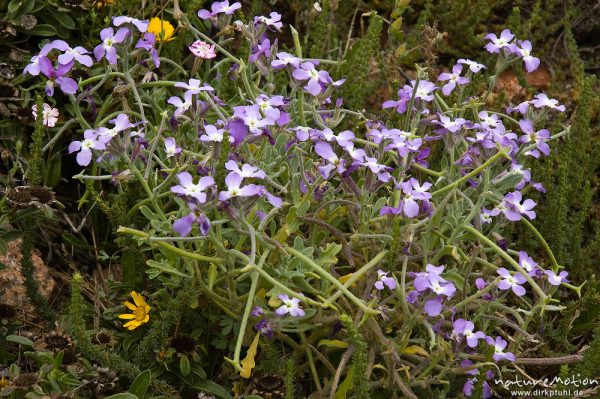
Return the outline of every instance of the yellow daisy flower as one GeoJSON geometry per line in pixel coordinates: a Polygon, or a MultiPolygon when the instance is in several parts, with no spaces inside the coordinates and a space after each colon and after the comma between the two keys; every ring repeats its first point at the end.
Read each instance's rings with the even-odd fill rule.
{"type": "Polygon", "coordinates": [[[133,290],[130,294],[134,301],[135,305],[127,301],[124,302],[124,304],[127,308],[131,310],[133,314],[120,314],[119,317],[121,319],[131,320],[123,325],[130,330],[134,330],[136,328],[149,321],[149,312],[151,308],[146,302],[144,298],[141,295],[134,291],[133,290]]]}
{"type": "Polygon", "coordinates": [[[163,20],[157,17],[155,17],[150,19],[147,31],[154,34],[157,42],[166,42],[172,40],[175,30],[173,26],[169,21],[163,20]]]}

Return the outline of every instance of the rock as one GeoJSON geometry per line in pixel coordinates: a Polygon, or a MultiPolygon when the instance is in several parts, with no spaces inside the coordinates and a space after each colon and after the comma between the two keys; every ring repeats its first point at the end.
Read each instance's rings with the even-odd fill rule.
{"type": "MultiPolygon", "coordinates": [[[[12,241],[8,245],[8,252],[4,255],[0,255],[0,262],[4,264],[6,268],[0,270],[0,303],[4,303],[12,306],[30,315],[34,310],[27,296],[24,282],[24,278],[21,273],[21,255],[20,251],[21,243],[21,239],[12,241]]],[[[36,273],[40,292],[45,298],[50,299],[51,294],[56,284],[50,273],[49,269],[37,253],[34,251],[32,258],[36,273]]]]}

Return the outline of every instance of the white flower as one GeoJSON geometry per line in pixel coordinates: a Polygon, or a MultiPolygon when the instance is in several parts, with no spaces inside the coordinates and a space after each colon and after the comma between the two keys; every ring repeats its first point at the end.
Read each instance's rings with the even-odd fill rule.
{"type": "MultiPolygon", "coordinates": [[[[44,102],[42,111],[43,117],[43,124],[48,127],[54,127],[58,119],[59,113],[58,109],[52,107],[48,104],[44,102]]],[[[34,104],[32,108],[32,113],[36,121],[37,119],[37,105],[34,104]]]]}

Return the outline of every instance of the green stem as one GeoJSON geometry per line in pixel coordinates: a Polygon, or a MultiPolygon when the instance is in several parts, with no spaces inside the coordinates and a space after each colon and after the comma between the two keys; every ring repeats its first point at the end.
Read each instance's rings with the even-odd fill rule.
{"type": "Polygon", "coordinates": [[[301,252],[291,247],[285,247],[285,250],[295,256],[321,276],[339,289],[343,293],[366,314],[375,315],[380,313],[379,311],[366,306],[364,302],[353,294],[340,282],[316,263],[301,252]]]}
{"type": "Polygon", "coordinates": [[[540,242],[549,256],[552,263],[555,268],[558,269],[562,268],[558,263],[551,249],[548,244],[544,238],[536,228],[528,220],[523,217],[521,220],[536,237],[540,242]]]}
{"type": "Polygon", "coordinates": [[[500,158],[504,157],[505,158],[510,159],[507,154],[507,149],[502,149],[480,166],[461,178],[446,186],[432,193],[433,196],[438,196],[436,195],[442,194],[456,187],[462,183],[477,175],[486,168],[496,162],[500,158]]]}
{"type": "MultiPolygon", "coordinates": [[[[157,241],[148,241],[151,243],[159,246],[175,254],[185,257],[205,262],[209,262],[217,264],[221,264],[225,261],[221,258],[215,257],[211,257],[189,252],[174,246],[165,242],[157,241]]],[[[150,237],[147,233],[131,228],[121,226],[117,229],[117,233],[125,234],[129,234],[139,238],[147,241],[150,237]]]]}

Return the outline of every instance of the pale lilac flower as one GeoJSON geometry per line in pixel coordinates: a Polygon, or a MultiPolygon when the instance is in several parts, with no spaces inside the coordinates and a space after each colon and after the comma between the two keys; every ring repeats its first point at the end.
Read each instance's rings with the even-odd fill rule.
{"type": "Polygon", "coordinates": [[[321,70],[317,70],[312,62],[303,62],[298,68],[293,71],[292,76],[297,80],[303,81],[308,80],[304,88],[308,92],[312,95],[315,96],[319,95],[323,90],[324,85],[332,83],[332,80],[327,71],[321,70]]]}
{"type": "Polygon", "coordinates": [[[247,127],[250,132],[256,135],[261,134],[264,128],[275,123],[269,118],[264,118],[260,111],[260,106],[255,104],[250,106],[240,107],[234,107],[234,115],[242,120],[247,127]]]}
{"type": "Polygon", "coordinates": [[[502,122],[496,114],[490,114],[486,111],[481,111],[477,114],[480,120],[480,123],[476,124],[475,127],[479,127],[487,131],[500,135],[505,134],[506,130],[502,122]]]}
{"type": "Polygon", "coordinates": [[[225,201],[230,199],[234,197],[246,197],[257,196],[262,194],[262,187],[258,185],[252,184],[248,184],[242,187],[241,185],[244,178],[239,174],[235,172],[230,172],[225,179],[225,183],[227,187],[227,191],[221,191],[218,196],[219,201],[225,201]]]}
{"type": "Polygon", "coordinates": [[[539,67],[540,63],[539,58],[531,56],[532,45],[530,41],[526,40],[524,41],[518,41],[518,44],[516,48],[516,53],[521,56],[525,64],[526,69],[528,73],[535,71],[539,67]]]}
{"type": "Polygon", "coordinates": [[[378,276],[377,280],[374,284],[374,287],[378,290],[382,290],[386,287],[391,290],[394,290],[396,287],[396,280],[392,277],[388,277],[388,272],[384,272],[383,270],[378,270],[377,272],[378,276]]]}
{"type": "Polygon", "coordinates": [[[177,82],[174,86],[180,88],[185,88],[186,92],[190,92],[193,94],[197,94],[203,91],[214,91],[213,87],[205,83],[203,84],[200,79],[189,79],[188,83],[181,82],[177,82]]]}
{"type": "Polygon", "coordinates": [[[121,132],[126,130],[134,126],[129,120],[127,114],[121,113],[115,118],[109,121],[111,123],[115,125],[111,128],[102,127],[98,128],[98,139],[104,143],[108,143],[121,132]]]}
{"type": "Polygon", "coordinates": [[[491,337],[486,337],[486,342],[490,345],[494,346],[493,360],[498,361],[505,359],[511,361],[515,361],[515,355],[510,352],[503,352],[507,346],[507,342],[498,335],[495,340],[491,337]]]}
{"type": "Polygon", "coordinates": [[[435,121],[433,122],[440,125],[451,133],[455,133],[459,131],[467,121],[463,118],[457,118],[453,120],[449,117],[441,114],[437,117],[439,117],[439,121],[435,121]]]}
{"type": "Polygon", "coordinates": [[[475,282],[475,284],[478,290],[483,290],[487,285],[487,284],[483,278],[477,278],[475,282]]]}
{"type": "Polygon", "coordinates": [[[261,42],[252,46],[252,51],[249,57],[249,63],[255,63],[260,57],[262,54],[267,59],[271,57],[271,44],[270,39],[266,38],[261,42]]]}
{"type": "Polygon", "coordinates": [[[71,142],[68,148],[69,155],[74,152],[78,152],[76,159],[77,163],[81,166],[86,166],[90,164],[92,157],[92,149],[99,150],[103,150],[106,148],[104,143],[98,140],[97,139],[97,134],[93,129],[88,129],[84,131],[84,141],[75,141],[71,142]]]}
{"type": "Polygon", "coordinates": [[[498,283],[497,287],[501,290],[506,290],[511,289],[517,296],[521,296],[525,295],[526,291],[524,287],[520,284],[524,284],[526,281],[525,277],[519,273],[514,274],[514,276],[505,268],[498,268],[497,272],[503,279],[498,283]]]}
{"type": "Polygon", "coordinates": [[[514,35],[507,28],[501,32],[500,37],[498,37],[492,33],[487,34],[485,37],[486,40],[490,40],[491,41],[484,46],[486,50],[491,53],[498,53],[502,49],[509,48],[510,44],[514,37],[514,35]]]}
{"type": "Polygon", "coordinates": [[[281,21],[282,15],[276,12],[271,12],[269,17],[263,16],[256,16],[253,22],[257,25],[261,23],[265,24],[268,28],[274,28],[274,29],[279,31],[282,27],[283,25],[281,21]]]}
{"type": "Polygon", "coordinates": [[[183,97],[183,101],[180,97],[174,96],[170,97],[166,102],[176,107],[174,112],[174,116],[178,116],[184,113],[189,110],[192,105],[192,98],[193,94],[192,91],[186,91],[183,97]]]}
{"type": "Polygon", "coordinates": [[[205,191],[210,187],[216,185],[212,176],[204,176],[200,178],[198,183],[194,183],[192,175],[188,172],[183,172],[176,175],[180,184],[175,186],[171,187],[170,191],[178,195],[191,197],[195,199],[200,203],[206,202],[207,198],[205,191]]]}
{"type": "Polygon", "coordinates": [[[211,11],[203,9],[198,12],[198,17],[203,20],[216,18],[221,13],[228,15],[232,14],[237,10],[241,8],[241,5],[238,1],[230,5],[229,0],[225,0],[220,2],[219,1],[215,2],[211,5],[211,11]]]}
{"type": "MultiPolygon", "coordinates": [[[[42,113],[43,117],[43,125],[49,127],[54,127],[58,119],[59,113],[58,109],[51,107],[48,103],[43,103],[43,109],[42,113]]],[[[35,120],[37,121],[37,104],[32,105],[32,113],[35,120]]]]}
{"type": "Polygon", "coordinates": [[[398,101],[392,100],[385,101],[382,105],[382,109],[395,108],[396,112],[401,114],[407,111],[407,107],[409,102],[412,97],[412,88],[406,84],[403,88],[399,89],[398,93],[399,99],[398,101]]]}
{"type": "Polygon", "coordinates": [[[268,318],[263,318],[257,322],[254,328],[257,331],[262,335],[269,339],[273,339],[273,329],[269,322],[268,318]]]}
{"type": "Polygon", "coordinates": [[[419,203],[416,201],[426,201],[431,198],[431,194],[427,191],[431,188],[432,184],[426,181],[422,186],[418,180],[414,178],[410,178],[408,182],[404,182],[400,185],[404,195],[402,202],[402,208],[405,215],[410,218],[416,217],[419,213],[419,203]]]}
{"type": "Polygon", "coordinates": [[[476,73],[480,71],[481,69],[485,69],[488,68],[484,65],[468,59],[458,59],[457,63],[465,65],[468,65],[471,72],[476,73]]]}
{"type": "Polygon", "coordinates": [[[283,305],[276,309],[275,313],[280,316],[288,314],[294,317],[301,317],[305,315],[304,311],[300,305],[300,299],[294,297],[292,298],[285,294],[279,294],[278,297],[283,303],[283,305]]]}
{"type": "Polygon", "coordinates": [[[411,95],[412,97],[412,92],[416,89],[415,94],[415,99],[419,99],[426,102],[430,102],[434,100],[433,91],[437,88],[434,83],[424,80],[420,80],[418,84],[415,88],[416,81],[412,80],[410,85],[411,95]]]}
{"type": "Polygon", "coordinates": [[[149,22],[146,20],[141,20],[134,18],[126,16],[118,16],[113,18],[113,25],[118,27],[119,26],[123,24],[128,23],[132,24],[142,33],[148,32],[147,31],[147,30],[149,22]]]}
{"type": "Polygon", "coordinates": [[[158,52],[155,47],[156,41],[156,37],[152,32],[147,32],[143,34],[143,38],[139,39],[136,44],[135,48],[141,48],[149,52],[152,58],[155,67],[160,67],[160,59],[158,55],[158,52]]]}
{"type": "Polygon", "coordinates": [[[286,52],[279,52],[275,54],[277,58],[271,62],[271,66],[275,69],[285,68],[286,66],[290,65],[295,68],[299,68],[300,64],[302,60],[301,59],[290,54],[286,52]]]}
{"type": "Polygon", "coordinates": [[[565,111],[565,105],[558,105],[558,101],[554,99],[550,99],[547,95],[543,93],[538,93],[540,94],[535,95],[533,100],[530,102],[537,108],[541,108],[545,107],[557,110],[561,112],[565,111]]]}
{"type": "Polygon", "coordinates": [[[392,150],[397,150],[400,156],[403,158],[407,157],[411,152],[417,152],[421,146],[424,141],[419,137],[412,139],[408,139],[404,136],[400,135],[392,137],[392,143],[387,145],[385,148],[386,151],[392,150]]]}
{"type": "Polygon", "coordinates": [[[514,107],[507,107],[507,113],[518,112],[524,115],[526,114],[529,108],[529,105],[532,104],[532,101],[525,101],[520,103],[514,107]]]}
{"type": "Polygon", "coordinates": [[[181,237],[187,236],[192,230],[194,224],[198,225],[200,233],[203,235],[207,235],[209,231],[211,226],[210,221],[200,210],[196,204],[192,202],[188,202],[187,204],[191,211],[188,215],[176,220],[173,224],[173,230],[177,232],[181,237]]]}
{"type": "Polygon", "coordinates": [[[53,96],[54,92],[54,86],[56,83],[64,94],[73,94],[77,92],[78,86],[76,82],[71,78],[64,76],[70,71],[74,64],[73,61],[64,65],[59,64],[56,69],[53,66],[51,61],[47,57],[43,56],[38,58],[40,72],[48,79],[45,86],[45,91],[48,96],[53,96]]]}
{"type": "Polygon", "coordinates": [[[493,211],[489,210],[485,208],[482,208],[482,212],[480,214],[480,219],[482,224],[490,224],[492,221],[492,217],[495,216],[493,211]]]}
{"type": "Polygon", "coordinates": [[[188,47],[194,56],[204,59],[211,59],[216,57],[215,46],[207,43],[200,40],[197,40],[188,47]]]}
{"type": "Polygon", "coordinates": [[[540,152],[545,155],[548,156],[550,152],[550,146],[543,140],[548,140],[550,137],[550,132],[546,129],[542,129],[535,133],[531,120],[524,120],[518,121],[521,129],[525,134],[519,139],[523,143],[535,143],[536,149],[529,150],[525,152],[525,155],[530,155],[536,158],[540,157],[540,152]]]}
{"type": "Polygon", "coordinates": [[[392,168],[382,164],[378,163],[376,158],[365,156],[363,160],[361,161],[356,161],[352,164],[356,164],[369,168],[370,171],[375,174],[379,174],[386,171],[390,171],[394,169],[392,168]]]}
{"type": "Polygon", "coordinates": [[[319,170],[324,179],[328,179],[331,173],[334,169],[341,174],[346,170],[345,165],[345,160],[338,158],[338,157],[333,150],[330,144],[323,141],[321,141],[315,144],[315,152],[322,158],[329,162],[328,164],[318,167],[319,170]]]}
{"type": "Polygon", "coordinates": [[[266,177],[266,173],[258,168],[258,167],[247,164],[243,164],[241,168],[238,166],[237,162],[233,160],[229,160],[224,165],[227,170],[238,173],[242,178],[254,178],[263,179],[266,177]]]}
{"type": "Polygon", "coordinates": [[[569,273],[566,271],[562,271],[557,275],[554,271],[550,270],[545,270],[544,273],[547,277],[549,283],[554,286],[558,286],[562,283],[570,281],[567,278],[567,277],[569,273]]]}
{"type": "Polygon", "coordinates": [[[260,316],[264,314],[264,310],[259,306],[254,306],[252,309],[252,311],[250,313],[251,316],[256,317],[260,316]]]}
{"type": "Polygon", "coordinates": [[[92,66],[93,62],[92,58],[88,55],[89,51],[84,48],[80,46],[74,47],[76,48],[71,48],[69,44],[63,40],[55,40],[50,43],[50,49],[57,49],[65,53],[58,55],[58,63],[62,65],[68,64],[74,60],[85,66],[90,67],[92,66]]]}
{"type": "Polygon", "coordinates": [[[261,94],[256,100],[256,104],[259,105],[260,109],[265,115],[268,118],[274,123],[281,117],[281,111],[277,107],[285,105],[285,102],[283,96],[277,95],[269,98],[266,94],[261,94]]]}
{"type": "Polygon", "coordinates": [[[105,57],[111,65],[117,64],[117,53],[115,45],[116,44],[122,43],[130,32],[127,28],[119,28],[115,34],[113,27],[109,27],[101,30],[100,35],[102,43],[95,47],[94,52],[97,61],[99,61],[105,57]]]}
{"type": "Polygon", "coordinates": [[[180,153],[184,150],[183,149],[177,145],[174,138],[170,137],[166,137],[164,140],[166,156],[169,157],[175,156],[175,155],[180,153]]]}
{"type": "Polygon", "coordinates": [[[460,76],[462,69],[462,64],[457,64],[453,66],[451,73],[441,73],[438,78],[438,81],[448,81],[442,88],[442,92],[446,97],[452,92],[457,85],[464,85],[470,82],[468,78],[460,76]]]}
{"type": "Polygon", "coordinates": [[[453,335],[461,335],[466,338],[467,344],[470,348],[476,348],[478,344],[478,339],[485,339],[486,335],[481,331],[474,332],[474,323],[461,318],[454,321],[453,324],[453,335]]]}
{"type": "MultiPolygon", "coordinates": [[[[220,129],[213,125],[205,125],[204,128],[205,134],[201,135],[199,139],[204,142],[222,142],[224,135],[224,129],[220,129]]],[[[230,136],[230,142],[233,140],[230,136]]]]}
{"type": "Polygon", "coordinates": [[[441,313],[443,301],[441,296],[436,296],[436,297],[425,302],[424,306],[424,310],[428,315],[430,317],[435,317],[439,315],[441,313]]]}
{"type": "Polygon", "coordinates": [[[538,263],[535,262],[532,257],[531,257],[524,251],[518,251],[519,259],[519,265],[525,270],[526,270],[529,276],[537,276],[539,271],[538,263]]]}
{"type": "Polygon", "coordinates": [[[537,205],[532,199],[526,199],[521,205],[522,195],[520,191],[514,191],[513,192],[506,194],[498,208],[505,216],[510,221],[520,221],[523,214],[530,219],[534,219],[536,215],[532,209],[537,205]]]}

